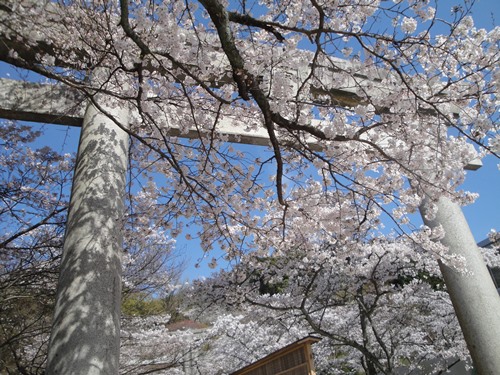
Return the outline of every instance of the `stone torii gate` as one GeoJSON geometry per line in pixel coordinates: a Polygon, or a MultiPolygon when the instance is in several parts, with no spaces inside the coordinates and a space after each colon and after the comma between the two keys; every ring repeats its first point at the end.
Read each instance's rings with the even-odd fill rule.
{"type": "MultiPolygon", "coordinates": [[[[94,104],[89,104],[82,95],[66,86],[53,86],[5,80],[0,80],[0,117],[12,119],[78,126],[82,127],[68,217],[46,374],[118,374],[120,302],[121,294],[121,266],[123,201],[129,142],[127,125],[130,112],[125,104],[120,108],[101,105],[98,96],[94,104]]],[[[442,225],[446,232],[443,244],[449,247],[451,253],[465,257],[472,275],[466,276],[442,264],[441,269],[476,368],[481,375],[497,374],[500,364],[500,300],[460,208],[444,197],[439,203],[437,216],[432,220],[427,220],[423,211],[424,222],[431,227],[442,225]]],[[[229,135],[229,140],[254,145],[268,145],[267,134],[263,128],[261,132],[248,133],[237,123],[222,123],[217,131],[229,135]]],[[[329,91],[330,97],[340,105],[351,105],[355,98],[350,88],[329,91]]],[[[0,60],[9,62],[5,41],[0,32],[0,60]]],[[[193,131],[183,136],[194,137],[198,134],[193,131]]],[[[174,128],[172,135],[179,135],[174,128]]]]}

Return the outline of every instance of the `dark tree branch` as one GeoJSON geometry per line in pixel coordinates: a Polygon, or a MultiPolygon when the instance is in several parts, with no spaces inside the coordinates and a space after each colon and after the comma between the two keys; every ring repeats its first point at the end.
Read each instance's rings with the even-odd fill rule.
{"type": "Polygon", "coordinates": [[[256,27],[265,30],[274,35],[279,42],[284,42],[285,40],[282,34],[277,31],[275,27],[271,25],[267,22],[256,19],[247,14],[242,14],[235,12],[228,12],[228,17],[229,21],[243,25],[252,27],[256,27]]]}

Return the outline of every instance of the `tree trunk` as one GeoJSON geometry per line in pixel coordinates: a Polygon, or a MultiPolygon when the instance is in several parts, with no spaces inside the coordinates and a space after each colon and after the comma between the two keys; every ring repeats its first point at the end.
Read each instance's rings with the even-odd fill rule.
{"type": "MultiPolygon", "coordinates": [[[[123,235],[124,199],[129,142],[128,134],[92,105],[88,106],[84,117],[72,190],[52,329],[50,341],[46,373],[67,375],[118,374],[119,355],[122,251],[123,235]]],[[[128,124],[128,109],[107,109],[122,124],[128,124]]]]}
{"type": "Polygon", "coordinates": [[[441,197],[438,203],[438,212],[433,220],[426,219],[425,208],[421,208],[420,212],[426,225],[432,228],[442,225],[446,236],[441,240],[442,244],[448,247],[450,254],[458,255],[465,258],[467,270],[471,274],[464,274],[440,262],[440,267],[459,322],[462,330],[476,370],[479,375],[498,375],[500,370],[500,298],[465,218],[460,207],[447,198],[441,197]]]}

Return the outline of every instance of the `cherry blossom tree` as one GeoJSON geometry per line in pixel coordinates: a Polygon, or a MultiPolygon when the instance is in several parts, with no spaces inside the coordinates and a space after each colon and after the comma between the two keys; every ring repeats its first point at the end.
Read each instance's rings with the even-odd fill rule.
{"type": "Polygon", "coordinates": [[[235,315],[229,314],[225,311],[217,311],[212,318],[202,317],[203,323],[187,320],[170,325],[170,315],[155,315],[144,317],[125,318],[122,327],[121,368],[120,373],[127,374],[138,374],[150,371],[159,374],[192,374],[217,375],[230,373],[252,362],[257,360],[291,342],[295,336],[303,333],[298,325],[295,330],[288,330],[282,325],[264,324],[260,321],[250,320],[243,315],[235,315]]]}
{"type": "Polygon", "coordinates": [[[0,314],[0,341],[1,355],[0,370],[38,373],[43,369],[44,351],[38,350],[46,345],[46,336],[50,329],[50,318],[54,301],[68,198],[67,191],[71,181],[73,162],[72,155],[60,155],[46,146],[38,149],[26,147],[40,135],[29,126],[18,126],[12,123],[5,122],[0,125],[1,138],[0,165],[1,192],[0,215],[0,314]],[[24,361],[24,347],[36,342],[36,348],[30,356],[31,361],[24,361]]]}
{"type": "MultiPolygon", "coordinates": [[[[442,373],[469,363],[470,358],[439,268],[415,242],[402,238],[395,240],[377,238],[364,241],[351,240],[331,246],[315,242],[297,243],[291,248],[278,249],[267,257],[250,254],[229,272],[222,271],[212,278],[198,282],[185,301],[185,312],[207,324],[204,330],[193,330],[173,331],[169,328],[168,317],[135,318],[125,324],[123,365],[133,371],[155,368],[158,373],[173,373],[182,369],[190,373],[211,375],[230,373],[255,361],[288,344],[311,334],[323,338],[314,347],[316,369],[319,374],[343,374],[347,373],[388,374],[442,373]]],[[[485,250],[484,254],[490,266],[499,265],[499,254],[492,250],[485,250]]]]}
{"type": "MultiPolygon", "coordinates": [[[[0,8],[0,57],[2,61],[41,75],[86,97],[89,103],[83,127],[85,136],[80,148],[81,176],[98,176],[96,191],[108,194],[91,212],[108,226],[98,226],[108,238],[99,238],[97,248],[75,249],[83,235],[92,237],[92,229],[82,229],[84,214],[77,215],[70,226],[81,231],[67,234],[60,285],[58,317],[86,315],[92,309],[99,309],[106,329],[86,335],[71,335],[73,325],[57,318],[54,325],[53,358],[68,358],[74,354],[61,354],[62,337],[71,336],[77,341],[65,348],[99,347],[82,359],[82,365],[117,372],[119,317],[117,303],[121,265],[122,195],[129,137],[141,145],[132,157],[154,178],[147,187],[161,198],[153,211],[175,238],[186,225],[196,224],[203,249],[223,248],[229,261],[249,252],[261,254],[318,234],[333,244],[379,226],[383,217],[388,216],[400,233],[408,232],[408,216],[425,201],[427,223],[432,226],[437,201],[442,196],[460,204],[472,203],[474,196],[457,189],[464,178],[464,166],[473,158],[495,152],[498,142],[499,27],[490,31],[475,28],[468,2],[441,13],[437,1],[339,1],[322,3],[317,1],[140,1],[46,1],[14,0],[0,8]],[[95,262],[103,267],[98,272],[108,279],[85,290],[85,301],[101,299],[91,306],[67,296],[85,286],[80,280],[95,279],[95,262]],[[270,149],[257,157],[227,144],[227,140],[241,142],[259,137],[270,149]],[[108,350],[116,354],[106,361],[98,354],[108,350]],[[76,313],[62,313],[67,306],[76,313]]],[[[428,251],[428,256],[443,260],[453,267],[464,266],[459,258],[448,255],[446,247],[434,242],[444,236],[437,223],[433,231],[424,229],[413,237],[428,251]]],[[[89,180],[76,179],[73,188],[76,207],[89,207],[95,195],[84,196],[89,180]]]]}
{"type": "MultiPolygon", "coordinates": [[[[267,344],[255,352],[262,356],[275,350],[270,343],[283,345],[311,334],[322,337],[322,341],[314,346],[317,370],[321,374],[363,373],[370,374],[386,374],[439,373],[459,364],[459,360],[471,361],[438,265],[412,242],[405,240],[382,240],[378,238],[370,241],[338,243],[334,245],[319,245],[311,242],[298,244],[291,249],[278,249],[268,257],[249,255],[234,269],[198,283],[193,292],[201,302],[197,310],[202,316],[213,309],[221,314],[212,327],[225,342],[227,360],[216,362],[233,370],[257,360],[251,355],[254,345],[267,344]],[[260,331],[267,332],[268,338],[259,335],[260,331]]],[[[490,265],[499,265],[500,257],[496,252],[486,250],[490,265]]]]}
{"type": "Polygon", "coordinates": [[[121,373],[143,373],[149,371],[156,373],[160,373],[164,370],[166,371],[162,373],[182,374],[182,365],[185,360],[184,355],[184,349],[189,346],[189,340],[181,338],[181,335],[171,335],[166,327],[170,316],[150,316],[146,317],[128,319],[124,322],[122,332],[122,347],[121,354],[122,368],[121,373]]]}

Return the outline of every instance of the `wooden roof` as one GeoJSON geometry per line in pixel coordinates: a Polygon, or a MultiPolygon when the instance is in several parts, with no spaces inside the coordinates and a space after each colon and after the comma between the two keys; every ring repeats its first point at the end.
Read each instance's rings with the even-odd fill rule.
{"type": "Polygon", "coordinates": [[[315,375],[314,365],[311,350],[311,345],[321,340],[317,337],[309,336],[290,344],[279,350],[274,352],[263,358],[231,374],[232,375],[315,375]]]}

